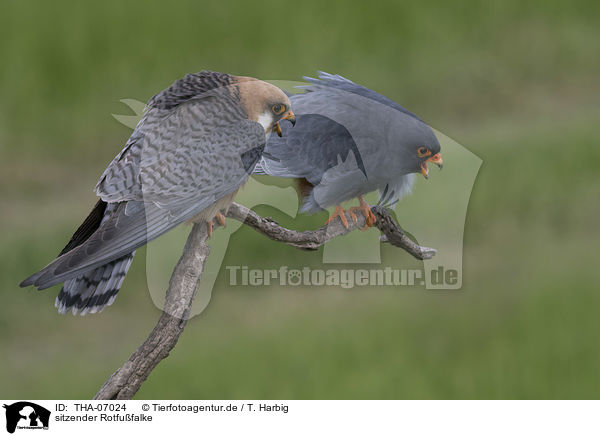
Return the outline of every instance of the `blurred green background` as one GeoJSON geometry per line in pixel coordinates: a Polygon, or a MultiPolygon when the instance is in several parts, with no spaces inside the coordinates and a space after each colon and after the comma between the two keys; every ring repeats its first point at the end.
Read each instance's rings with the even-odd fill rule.
{"type": "MultiPolygon", "coordinates": [[[[151,375],[136,398],[285,398],[289,399],[394,398],[598,398],[600,390],[600,294],[598,285],[600,188],[598,176],[600,99],[600,3],[591,1],[350,2],[346,1],[264,2],[87,2],[2,0],[0,7],[0,191],[2,196],[0,246],[0,398],[89,398],[144,339],[160,314],[147,295],[143,257],[139,254],[114,305],[98,316],[59,316],[53,306],[58,287],[43,292],[18,288],[17,283],[55,257],[96,200],[91,190],[103,170],[131,133],[110,115],[129,112],[118,100],[129,97],[144,101],[182,75],[206,68],[268,79],[297,80],[320,69],[348,77],[398,101],[484,160],[470,202],[465,232],[463,290],[438,292],[410,289],[226,288],[226,270],[206,312],[191,320],[174,352],[151,375]]],[[[256,264],[257,252],[265,266],[284,258],[306,265],[318,256],[273,243],[245,228],[232,240],[226,264],[256,264]]],[[[322,224],[324,214],[295,223],[265,205],[256,210],[279,219],[284,225],[309,227],[322,224]]],[[[418,265],[406,255],[406,266],[418,265]]]]}

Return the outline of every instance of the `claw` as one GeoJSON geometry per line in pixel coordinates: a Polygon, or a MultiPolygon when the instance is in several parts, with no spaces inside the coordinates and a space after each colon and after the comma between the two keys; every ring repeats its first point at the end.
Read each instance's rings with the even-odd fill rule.
{"type": "MultiPolygon", "coordinates": [[[[325,223],[325,225],[329,224],[332,220],[338,217],[341,219],[342,223],[347,230],[349,227],[347,219],[345,215],[345,210],[339,205],[337,205],[334,211],[329,218],[325,223]]],[[[356,219],[356,216],[354,216],[353,219],[356,219]]]]}
{"type": "Polygon", "coordinates": [[[357,224],[357,217],[352,208],[347,210],[346,211],[351,217],[355,224],[356,222],[357,224]]]}
{"type": "Polygon", "coordinates": [[[278,123],[275,123],[274,128],[279,137],[282,137],[282,131],[278,123]]]}
{"type": "Polygon", "coordinates": [[[368,203],[360,195],[358,198],[360,205],[352,207],[349,211],[358,211],[362,213],[365,218],[365,226],[360,230],[365,231],[374,225],[376,221],[376,217],[373,213],[368,203]]]}
{"type": "Polygon", "coordinates": [[[226,219],[224,215],[220,212],[218,212],[215,217],[220,225],[223,227],[226,227],[226,219]]]}
{"type": "Polygon", "coordinates": [[[220,212],[217,212],[217,213],[213,219],[207,222],[207,229],[209,238],[212,238],[214,228],[214,224],[213,220],[216,219],[219,225],[223,227],[226,227],[226,219],[224,215],[220,212]]]}

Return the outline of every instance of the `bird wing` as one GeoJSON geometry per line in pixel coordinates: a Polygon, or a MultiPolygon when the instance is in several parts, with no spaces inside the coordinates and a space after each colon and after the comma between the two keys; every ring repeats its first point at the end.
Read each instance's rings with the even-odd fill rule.
{"type": "Polygon", "coordinates": [[[297,86],[301,89],[305,89],[310,92],[315,91],[321,88],[337,89],[365,97],[395,109],[419,121],[423,122],[421,118],[411,112],[392,100],[380,94],[375,91],[353,82],[339,75],[330,74],[322,71],[318,71],[318,79],[305,76],[302,78],[311,84],[307,85],[297,86]]]}
{"type": "Polygon", "coordinates": [[[211,98],[186,103],[166,112],[152,108],[160,113],[149,113],[134,132],[134,139],[109,166],[98,183],[96,191],[103,200],[119,206],[85,242],[59,257],[41,271],[24,281],[23,285],[33,284],[43,289],[71,278],[129,253],[181,223],[190,219],[219,199],[233,192],[246,181],[257,163],[264,148],[266,138],[264,129],[259,123],[245,119],[229,123],[220,122],[219,113],[223,108],[211,98]]]}
{"type": "Polygon", "coordinates": [[[343,125],[323,115],[317,114],[304,114],[296,116],[296,124],[293,128],[286,124],[281,127],[283,133],[282,137],[271,135],[259,164],[255,170],[255,174],[266,174],[278,177],[299,178],[306,178],[313,186],[320,183],[324,173],[333,167],[337,166],[340,160],[346,161],[350,154],[354,155],[357,166],[366,178],[366,170],[361,155],[355,142],[350,133],[343,125]]]}
{"type": "Polygon", "coordinates": [[[287,126],[282,126],[283,134],[281,138],[273,136],[269,139],[262,158],[256,170],[257,174],[266,174],[280,177],[305,178],[313,185],[318,197],[312,196],[307,198],[302,210],[306,212],[315,212],[334,204],[374,190],[380,186],[382,175],[380,169],[390,161],[384,146],[387,140],[385,127],[391,122],[389,114],[397,111],[360,95],[333,88],[323,88],[315,91],[295,95],[291,98],[296,116],[296,125],[291,129],[287,126]]]}
{"type": "Polygon", "coordinates": [[[282,177],[305,178],[315,186],[302,207],[302,212],[315,212],[351,198],[379,189],[381,204],[394,204],[401,196],[410,191],[414,177],[408,176],[402,146],[406,144],[419,141],[423,134],[433,135],[430,128],[417,116],[391,100],[374,91],[357,84],[341,76],[319,72],[319,79],[304,77],[309,84],[297,87],[307,92],[291,97],[297,120],[295,129],[284,132],[283,138],[270,138],[262,158],[256,169],[257,173],[282,177]]]}

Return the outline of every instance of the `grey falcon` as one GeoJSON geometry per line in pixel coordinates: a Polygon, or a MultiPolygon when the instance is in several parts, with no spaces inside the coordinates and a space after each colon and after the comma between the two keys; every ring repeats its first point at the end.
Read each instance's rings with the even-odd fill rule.
{"type": "Polygon", "coordinates": [[[291,95],[297,122],[293,130],[283,125],[283,137],[270,136],[261,159],[254,172],[279,177],[296,178],[303,203],[300,212],[317,213],[335,204],[335,210],[327,222],[339,217],[347,228],[348,223],[345,212],[356,221],[355,211],[363,213],[366,219],[365,229],[373,225],[376,219],[362,196],[379,189],[381,205],[394,206],[402,196],[411,191],[415,178],[415,173],[420,173],[427,179],[429,175],[428,162],[442,167],[441,146],[431,128],[419,117],[383,95],[340,76],[319,71],[319,79],[303,77],[310,84],[298,87],[307,92],[291,95]],[[339,203],[358,197],[359,206],[344,210],[339,203]]]}
{"type": "Polygon", "coordinates": [[[113,303],[137,249],[183,222],[190,221],[207,223],[210,232],[213,218],[230,205],[237,191],[248,179],[260,157],[270,132],[279,130],[279,121],[285,119],[295,122],[289,98],[277,87],[253,78],[208,71],[187,75],[150,99],[144,114],[122,151],[111,162],[98,181],[94,191],[100,198],[93,209],[55,260],[40,271],[25,279],[19,286],[33,285],[41,289],[65,282],[54,303],[61,314],[70,311],[82,314],[98,312],[113,303]]]}

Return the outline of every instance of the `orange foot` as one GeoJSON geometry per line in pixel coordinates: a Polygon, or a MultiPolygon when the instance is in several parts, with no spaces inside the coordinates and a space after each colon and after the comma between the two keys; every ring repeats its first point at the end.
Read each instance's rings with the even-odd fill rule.
{"type": "Polygon", "coordinates": [[[337,205],[334,211],[329,218],[325,223],[325,225],[329,224],[332,220],[338,217],[340,218],[345,228],[348,229],[349,227],[347,219],[345,215],[346,212],[350,215],[354,222],[357,222],[357,218],[353,211],[351,210],[345,210],[339,205],[337,205]]]}
{"type": "Polygon", "coordinates": [[[226,227],[226,219],[224,215],[220,212],[218,212],[215,216],[218,222],[222,227],[226,227]]]}
{"type": "MultiPolygon", "coordinates": [[[[215,217],[218,222],[222,227],[226,227],[226,221],[225,217],[222,213],[218,212],[215,216],[215,217]]],[[[212,220],[207,223],[207,229],[209,238],[212,238],[213,230],[213,220],[212,220]]]]}
{"type": "Polygon", "coordinates": [[[357,197],[361,205],[350,208],[348,212],[352,213],[355,211],[361,212],[365,218],[366,222],[365,226],[360,230],[365,231],[372,226],[376,221],[376,217],[373,213],[368,203],[361,196],[357,197]]]}

